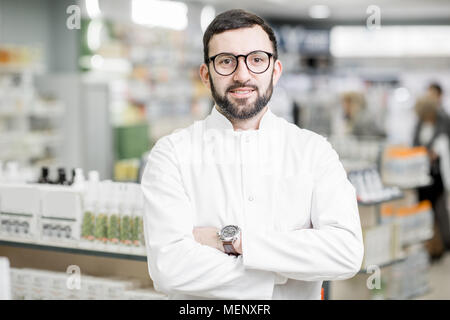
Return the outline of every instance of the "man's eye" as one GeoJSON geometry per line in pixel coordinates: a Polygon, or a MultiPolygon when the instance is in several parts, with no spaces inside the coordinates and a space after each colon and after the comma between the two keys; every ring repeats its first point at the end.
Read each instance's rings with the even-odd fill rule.
{"type": "Polygon", "coordinates": [[[222,64],[228,65],[226,64],[231,64],[232,60],[228,58],[227,59],[223,59],[219,62],[222,64]]]}

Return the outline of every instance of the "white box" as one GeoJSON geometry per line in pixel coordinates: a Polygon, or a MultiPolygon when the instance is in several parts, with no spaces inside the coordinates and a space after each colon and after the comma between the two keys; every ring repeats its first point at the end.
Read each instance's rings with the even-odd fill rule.
{"type": "Polygon", "coordinates": [[[11,288],[9,260],[8,259],[4,257],[0,257],[0,300],[10,300],[11,298],[11,288]]]}
{"type": "Polygon", "coordinates": [[[104,282],[106,290],[105,292],[106,296],[105,299],[114,300],[118,299],[120,300],[124,299],[124,291],[129,290],[140,287],[140,282],[135,279],[127,279],[115,277],[110,277],[108,278],[102,278],[103,283],[104,282]]]}
{"type": "Polygon", "coordinates": [[[377,265],[379,266],[390,262],[395,259],[394,253],[396,246],[396,238],[394,235],[395,227],[394,229],[394,224],[384,224],[379,226],[363,229],[364,255],[363,263],[362,268],[365,269],[371,265],[377,265]]]}
{"type": "Polygon", "coordinates": [[[91,276],[86,276],[86,275],[81,278],[82,297],[83,296],[88,300],[99,300],[106,299],[107,292],[106,283],[100,278],[93,277],[91,276]]]}
{"type": "Polygon", "coordinates": [[[168,296],[162,293],[156,291],[152,288],[141,288],[143,289],[127,290],[124,295],[124,299],[131,300],[167,300],[168,296]]]}
{"type": "Polygon", "coordinates": [[[80,240],[80,230],[82,215],[82,199],[79,191],[67,186],[45,186],[39,186],[41,201],[41,210],[39,222],[39,228],[42,240],[55,240],[65,242],[72,242],[80,240]]]}
{"type": "Polygon", "coordinates": [[[17,300],[24,300],[27,295],[27,287],[24,285],[12,285],[12,299],[17,300]]]}
{"type": "Polygon", "coordinates": [[[0,184],[0,234],[17,237],[32,238],[36,236],[38,231],[37,226],[37,218],[40,211],[40,197],[39,190],[31,184],[0,184]]]}

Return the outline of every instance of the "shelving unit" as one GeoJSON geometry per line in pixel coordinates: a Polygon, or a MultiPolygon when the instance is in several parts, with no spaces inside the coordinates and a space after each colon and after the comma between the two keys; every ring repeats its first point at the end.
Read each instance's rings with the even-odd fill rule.
{"type": "MultiPolygon", "coordinates": [[[[2,218],[0,232],[0,255],[10,258],[12,268],[22,274],[27,272],[19,269],[46,270],[50,271],[50,277],[59,278],[64,277],[68,267],[77,266],[88,277],[92,277],[108,286],[119,286],[118,282],[132,282],[136,279],[133,289],[142,289],[141,293],[135,292],[136,300],[140,297],[151,299],[152,283],[148,273],[146,249],[143,243],[142,223],[143,198],[138,184],[122,184],[106,181],[99,182],[93,173],[89,180],[82,183],[69,186],[22,183],[11,184],[3,183],[0,189],[0,211],[2,218]],[[86,230],[84,222],[91,223],[86,230]],[[22,202],[24,198],[28,199],[27,203],[22,202]],[[119,278],[111,281],[111,277],[119,278]]],[[[60,293],[49,293],[45,287],[41,294],[31,292],[35,289],[25,286],[13,287],[14,297],[28,299],[55,298],[64,299],[72,293],[74,299],[86,298],[95,299],[102,297],[101,293],[90,296],[89,292],[79,293],[67,291],[64,285],[60,293]]],[[[133,292],[124,291],[124,294],[133,296],[133,292]]],[[[36,271],[38,279],[42,272],[36,271]]],[[[76,176],[81,177],[80,170],[76,176]]],[[[112,296],[106,293],[105,297],[112,296]]]]}
{"type": "Polygon", "coordinates": [[[101,257],[113,258],[130,260],[141,261],[147,261],[147,257],[145,253],[137,254],[116,251],[110,250],[99,250],[84,248],[83,245],[74,245],[64,244],[50,243],[42,241],[25,241],[21,239],[17,239],[13,240],[10,239],[0,238],[0,245],[14,247],[25,248],[50,251],[56,252],[60,252],[101,257]]]}
{"type": "MultiPolygon", "coordinates": [[[[337,281],[335,285],[339,288],[343,287],[347,288],[341,291],[345,296],[345,291],[360,290],[357,296],[369,296],[371,292],[366,286],[365,282],[370,275],[366,267],[370,265],[376,265],[383,273],[387,272],[388,277],[393,268],[399,268],[404,264],[409,262],[408,257],[414,253],[413,248],[420,246],[432,236],[428,233],[426,237],[418,234],[408,240],[402,229],[407,220],[391,220],[383,218],[382,208],[387,205],[399,208],[408,208],[417,204],[417,198],[415,194],[415,189],[426,184],[404,185],[388,183],[380,173],[382,185],[389,188],[394,187],[401,191],[401,194],[381,201],[362,201],[358,198],[358,204],[362,228],[364,237],[370,235],[370,241],[365,241],[365,255],[362,267],[355,277],[346,281],[337,281]],[[343,283],[347,283],[352,289],[345,287],[343,283]],[[369,262],[365,260],[369,257],[369,262]],[[375,237],[382,236],[379,239],[375,237]],[[376,251],[377,255],[373,256],[376,251]]],[[[356,171],[376,170],[381,173],[385,164],[386,151],[389,147],[382,141],[369,140],[367,146],[360,146],[366,142],[352,138],[338,137],[331,137],[330,140],[338,153],[350,178],[350,174],[356,171]],[[363,155],[359,150],[365,150],[363,155]]],[[[326,298],[330,296],[334,281],[324,284],[326,298]]],[[[358,184],[354,189],[368,190],[360,185],[363,181],[355,179],[358,184]]],[[[395,288],[399,288],[403,283],[389,283],[395,288]]],[[[399,276],[391,281],[404,281],[399,276]]],[[[405,179],[409,181],[414,181],[423,176],[418,176],[413,179],[405,179]]],[[[420,167],[422,174],[426,168],[420,167]]],[[[386,296],[383,298],[396,298],[386,296]]],[[[428,180],[423,177],[423,181],[428,180]]],[[[408,298],[403,296],[400,298],[408,298]]]]}
{"type": "Polygon", "coordinates": [[[33,82],[36,75],[43,74],[44,68],[39,62],[39,51],[32,47],[7,46],[1,45],[0,50],[10,60],[0,63],[0,147],[2,151],[0,155],[0,161],[17,161],[25,164],[38,165],[44,161],[49,163],[57,161],[60,156],[60,149],[63,139],[60,123],[65,111],[64,105],[58,100],[43,99],[37,92],[33,82]]]}
{"type": "MultiPolygon", "coordinates": [[[[378,265],[379,269],[391,266],[401,262],[404,262],[405,260],[405,258],[400,258],[396,259],[386,263],[378,265]]],[[[360,274],[367,274],[369,270],[368,270],[364,268],[357,273],[360,274]]]]}
{"type": "Polygon", "coordinates": [[[359,201],[358,199],[358,205],[365,206],[377,206],[387,202],[398,200],[403,198],[403,195],[401,195],[392,198],[388,200],[378,201],[373,202],[369,202],[359,201]]]}

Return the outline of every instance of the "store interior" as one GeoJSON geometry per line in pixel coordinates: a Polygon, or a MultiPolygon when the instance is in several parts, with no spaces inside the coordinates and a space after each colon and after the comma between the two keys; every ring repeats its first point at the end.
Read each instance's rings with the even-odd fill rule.
{"type": "Polygon", "coordinates": [[[438,208],[448,219],[437,219],[435,203],[421,199],[418,188],[432,185],[430,152],[426,147],[415,145],[415,130],[420,118],[418,101],[439,89],[439,112],[450,117],[450,2],[443,0],[420,1],[366,0],[325,1],[265,0],[222,1],[214,0],[0,0],[0,299],[167,299],[165,295],[154,290],[148,271],[143,232],[144,199],[139,187],[140,177],[150,150],[158,139],[207,116],[214,105],[210,92],[201,82],[198,70],[203,60],[203,32],[216,15],[228,9],[240,8],[259,14],[274,28],[279,46],[279,58],[283,64],[283,75],[275,88],[269,106],[275,114],[299,126],[325,136],[336,150],[357,193],[365,250],[361,271],[350,280],[324,282],[324,299],[450,299],[450,255],[445,249],[445,238],[450,210],[449,142],[442,149],[440,167],[444,188],[438,208]]]}

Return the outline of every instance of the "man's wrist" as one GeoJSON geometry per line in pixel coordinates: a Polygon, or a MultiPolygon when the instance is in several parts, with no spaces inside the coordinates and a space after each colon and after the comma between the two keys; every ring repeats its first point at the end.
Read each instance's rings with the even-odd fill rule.
{"type": "Polygon", "coordinates": [[[225,252],[224,246],[222,240],[221,241],[219,234],[217,237],[217,249],[218,249],[223,252],[225,252]]]}
{"type": "Polygon", "coordinates": [[[242,233],[240,233],[238,237],[235,241],[233,241],[232,245],[234,249],[237,253],[242,254],[242,243],[241,239],[242,233]]]}
{"type": "Polygon", "coordinates": [[[241,239],[241,231],[239,227],[235,225],[229,225],[224,227],[219,231],[217,233],[217,248],[221,251],[227,254],[231,254],[236,255],[242,254],[241,239]],[[230,237],[230,232],[237,232],[234,236],[230,237]],[[223,236],[224,233],[227,236],[223,236]]]}

